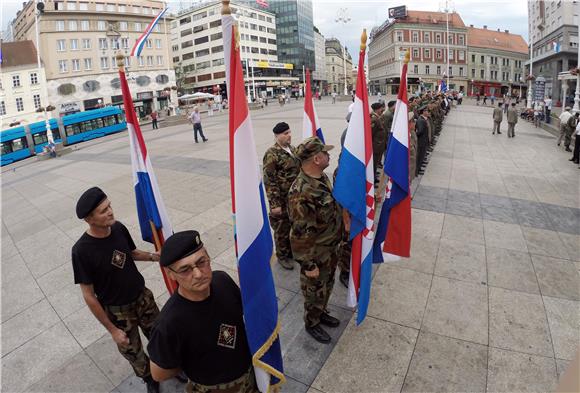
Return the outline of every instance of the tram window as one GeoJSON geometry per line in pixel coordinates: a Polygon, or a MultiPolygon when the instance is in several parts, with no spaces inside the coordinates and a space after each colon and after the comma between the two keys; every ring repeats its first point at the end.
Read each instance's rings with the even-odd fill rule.
{"type": "Polygon", "coordinates": [[[57,129],[52,129],[53,139],[61,139],[60,131],[57,129]]]}
{"type": "Polygon", "coordinates": [[[106,126],[110,126],[115,124],[114,117],[112,116],[108,116],[104,118],[103,117],[104,125],[106,126]]]}
{"type": "Polygon", "coordinates": [[[35,134],[33,136],[34,143],[35,145],[39,145],[47,142],[48,141],[47,137],[46,132],[41,133],[35,134]]]}
{"type": "Polygon", "coordinates": [[[27,148],[28,146],[26,139],[24,137],[22,138],[16,139],[12,141],[12,151],[15,151],[27,148]]]}
{"type": "Polygon", "coordinates": [[[10,142],[5,142],[7,143],[0,143],[1,153],[2,155],[7,154],[12,152],[12,147],[10,142]]]}

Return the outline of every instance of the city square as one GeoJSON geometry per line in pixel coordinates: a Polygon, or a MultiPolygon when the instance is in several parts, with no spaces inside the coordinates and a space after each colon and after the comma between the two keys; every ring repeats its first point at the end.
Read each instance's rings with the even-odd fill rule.
{"type": "MultiPolygon", "coordinates": [[[[359,327],[354,325],[353,311],[345,306],[346,289],[337,282],[329,307],[342,320],[339,328],[330,330],[333,340],[331,346],[320,345],[305,333],[302,321],[302,301],[296,269],[290,272],[273,263],[281,325],[281,339],[287,382],[282,389],[286,392],[415,391],[552,391],[578,349],[580,285],[580,214],[577,167],[568,163],[568,154],[557,147],[555,136],[524,121],[518,123],[514,140],[491,134],[491,108],[466,101],[451,110],[424,174],[413,182],[413,231],[411,259],[380,265],[374,275],[368,319],[359,327]]],[[[103,392],[145,392],[145,387],[118,352],[110,336],[89,311],[72,276],[70,249],[87,226],[73,214],[76,200],[85,189],[98,184],[109,196],[117,219],[128,227],[139,249],[152,250],[152,245],[140,241],[132,180],[127,136],[125,132],[76,146],[71,154],[45,161],[25,161],[2,169],[2,385],[4,391],[103,392]]],[[[230,196],[227,113],[210,116],[202,115],[207,143],[194,144],[191,125],[184,123],[152,130],[149,124],[142,126],[162,194],[175,230],[198,229],[210,253],[214,270],[224,270],[237,281],[230,196]]],[[[271,127],[282,118],[293,130],[293,144],[299,144],[304,101],[292,101],[283,107],[275,105],[251,112],[259,160],[273,141],[271,127]]],[[[331,103],[330,97],[316,103],[326,142],[338,146],[331,154],[329,173],[335,168],[348,102],[331,103]]],[[[157,265],[138,261],[138,267],[160,306],[168,299],[167,292],[157,265]]],[[[182,391],[182,386],[174,380],[162,384],[162,392],[182,391]]]]}

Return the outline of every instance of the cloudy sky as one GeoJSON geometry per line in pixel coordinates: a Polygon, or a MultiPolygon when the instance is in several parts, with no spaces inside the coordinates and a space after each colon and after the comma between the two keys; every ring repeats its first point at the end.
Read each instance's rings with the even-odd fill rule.
{"type": "MultiPolygon", "coordinates": [[[[313,0],[314,8],[314,23],[325,37],[335,37],[346,43],[351,55],[355,55],[360,45],[360,36],[364,27],[369,34],[373,26],[377,26],[385,22],[388,8],[400,5],[406,5],[409,10],[439,11],[445,8],[445,1],[431,0],[320,0],[313,0]],[[346,9],[346,15],[351,19],[346,25],[334,22],[340,9],[346,9]]],[[[489,29],[509,30],[514,33],[521,34],[527,42],[527,0],[456,0],[449,2],[449,9],[458,12],[466,25],[472,24],[477,27],[487,25],[489,29]]],[[[17,12],[22,6],[22,0],[1,0],[2,31],[6,28],[8,22],[14,18],[17,12]]],[[[182,6],[187,7],[204,1],[196,0],[168,0],[171,11],[176,11],[182,6]]]]}

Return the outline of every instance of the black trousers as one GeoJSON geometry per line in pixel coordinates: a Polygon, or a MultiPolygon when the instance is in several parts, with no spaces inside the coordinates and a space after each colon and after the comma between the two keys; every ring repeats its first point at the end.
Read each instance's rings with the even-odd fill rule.
{"type": "Polygon", "coordinates": [[[197,144],[198,140],[198,132],[201,137],[203,141],[204,140],[206,139],[203,133],[201,123],[194,123],[193,127],[194,133],[194,139],[197,144]]]}
{"type": "Polygon", "coordinates": [[[573,160],[576,164],[580,163],[580,135],[576,135],[575,138],[574,148],[573,153],[573,160]]]}
{"type": "Polygon", "coordinates": [[[152,125],[153,129],[158,129],[158,126],[157,119],[153,119],[152,121],[152,125]]]}

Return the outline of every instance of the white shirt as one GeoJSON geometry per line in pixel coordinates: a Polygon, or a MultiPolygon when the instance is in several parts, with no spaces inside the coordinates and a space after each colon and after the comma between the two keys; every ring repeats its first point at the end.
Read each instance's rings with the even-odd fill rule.
{"type": "Polygon", "coordinates": [[[548,99],[550,98],[544,100],[546,106],[548,110],[552,110],[552,99],[548,99]]]}
{"type": "Polygon", "coordinates": [[[575,132],[576,135],[580,136],[580,121],[579,121],[576,127],[575,132]]]}
{"type": "Polygon", "coordinates": [[[191,120],[194,124],[201,123],[201,118],[199,113],[194,111],[191,115],[190,118],[191,120]]]}
{"type": "Polygon", "coordinates": [[[572,115],[569,111],[564,111],[559,117],[561,124],[563,124],[567,123],[567,122],[572,115]]]}

